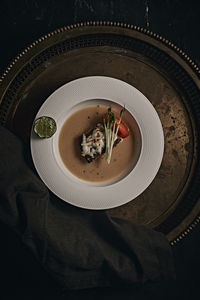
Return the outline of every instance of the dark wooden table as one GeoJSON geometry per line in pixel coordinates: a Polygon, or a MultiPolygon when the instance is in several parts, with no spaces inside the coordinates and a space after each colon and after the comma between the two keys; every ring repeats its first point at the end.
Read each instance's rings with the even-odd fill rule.
{"type": "MultiPolygon", "coordinates": [[[[0,29],[1,37],[0,60],[0,73],[4,70],[15,56],[36,39],[57,28],[71,24],[91,20],[108,20],[137,25],[148,29],[162,36],[171,41],[186,53],[200,66],[200,42],[198,30],[200,26],[200,4],[196,0],[187,1],[176,0],[172,1],[168,0],[159,1],[153,0],[70,0],[48,0],[44,1],[32,0],[2,0],[0,4],[0,29]]],[[[177,284],[167,283],[163,285],[149,285],[142,290],[136,288],[115,290],[103,289],[75,292],[69,292],[67,299],[80,299],[87,296],[87,299],[157,299],[157,297],[164,299],[195,299],[200,291],[200,279],[199,275],[200,261],[200,224],[197,224],[190,234],[173,248],[177,272],[177,284]]],[[[0,273],[2,277],[0,294],[3,299],[59,299],[56,285],[45,273],[30,254],[23,247],[15,235],[1,223],[0,230],[1,241],[0,252],[0,273]]]]}

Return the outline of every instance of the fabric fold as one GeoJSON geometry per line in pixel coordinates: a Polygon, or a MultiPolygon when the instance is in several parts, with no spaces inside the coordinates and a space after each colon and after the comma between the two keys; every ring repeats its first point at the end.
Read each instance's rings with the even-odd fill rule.
{"type": "Polygon", "coordinates": [[[64,289],[82,289],[95,287],[120,286],[127,286],[149,282],[174,279],[175,275],[172,252],[169,243],[164,235],[149,228],[124,220],[110,217],[107,211],[93,211],[75,207],[66,203],[51,193],[28,164],[25,158],[24,144],[13,134],[3,127],[0,127],[0,158],[0,220],[15,231],[20,237],[24,244],[33,254],[46,270],[64,289]]]}

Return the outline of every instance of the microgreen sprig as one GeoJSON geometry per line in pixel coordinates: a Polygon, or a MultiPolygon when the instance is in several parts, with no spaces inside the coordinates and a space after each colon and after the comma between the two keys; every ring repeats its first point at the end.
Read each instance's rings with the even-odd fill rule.
{"type": "Polygon", "coordinates": [[[118,131],[119,129],[123,114],[125,110],[125,105],[120,112],[120,117],[118,122],[116,125],[116,120],[115,115],[112,111],[111,107],[108,108],[108,118],[106,123],[106,119],[104,117],[104,123],[106,142],[106,158],[109,165],[111,160],[112,151],[114,144],[114,143],[117,138],[118,131]]]}

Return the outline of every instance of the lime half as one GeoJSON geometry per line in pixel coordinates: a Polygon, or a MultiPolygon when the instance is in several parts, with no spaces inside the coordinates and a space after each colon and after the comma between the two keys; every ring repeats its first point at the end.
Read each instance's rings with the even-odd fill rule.
{"type": "Polygon", "coordinates": [[[41,138],[50,138],[55,133],[57,128],[55,120],[53,118],[45,116],[42,116],[34,121],[34,123],[33,128],[35,133],[41,138]]]}

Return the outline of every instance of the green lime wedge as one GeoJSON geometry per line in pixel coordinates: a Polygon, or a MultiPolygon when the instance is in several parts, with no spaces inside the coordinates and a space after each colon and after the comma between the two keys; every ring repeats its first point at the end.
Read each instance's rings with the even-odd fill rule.
{"type": "Polygon", "coordinates": [[[34,121],[34,123],[33,128],[35,133],[41,138],[50,138],[55,133],[57,128],[55,120],[53,118],[45,116],[42,116],[34,121]]]}

